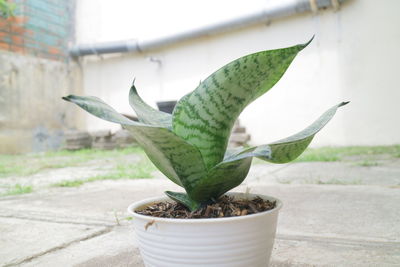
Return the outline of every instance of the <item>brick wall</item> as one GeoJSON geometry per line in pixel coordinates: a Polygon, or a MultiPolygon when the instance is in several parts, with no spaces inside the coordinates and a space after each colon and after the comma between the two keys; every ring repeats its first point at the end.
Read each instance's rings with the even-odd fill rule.
{"type": "Polygon", "coordinates": [[[7,19],[0,17],[0,49],[18,53],[34,55],[38,57],[56,60],[66,60],[68,57],[68,43],[71,39],[73,27],[72,20],[73,22],[72,1],[68,0],[12,0],[18,6],[15,12],[15,16],[7,19]]]}

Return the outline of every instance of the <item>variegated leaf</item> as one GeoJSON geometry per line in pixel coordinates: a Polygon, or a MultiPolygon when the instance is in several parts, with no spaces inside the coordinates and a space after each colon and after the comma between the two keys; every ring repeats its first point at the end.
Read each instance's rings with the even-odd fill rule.
{"type": "Polygon", "coordinates": [[[200,151],[204,160],[207,169],[211,169],[223,159],[231,129],[235,121],[244,108],[255,99],[269,90],[281,77],[285,72],[299,51],[307,46],[309,42],[308,43],[281,49],[264,51],[242,57],[226,65],[215,72],[205,80],[191,93],[187,95],[178,102],[173,114],[173,131],[189,143],[197,147],[200,151]]]}
{"type": "Polygon", "coordinates": [[[325,112],[315,121],[305,129],[291,136],[271,143],[266,145],[245,149],[235,154],[228,157],[223,161],[231,161],[245,157],[250,156],[250,157],[255,156],[266,161],[273,163],[287,163],[297,158],[308,146],[316,134],[332,119],[338,108],[350,103],[348,102],[343,102],[332,107],[325,112]]]}
{"type": "Polygon", "coordinates": [[[146,103],[143,100],[138,94],[133,81],[129,94],[129,103],[136,113],[138,117],[139,121],[140,121],[146,124],[163,127],[165,128],[172,129],[172,115],[155,109],[150,106],[146,103]]]}
{"type": "Polygon", "coordinates": [[[63,99],[74,103],[97,117],[110,121],[122,124],[124,128],[130,131],[151,160],[160,170],[164,174],[171,180],[177,184],[189,188],[199,179],[205,175],[205,168],[200,153],[197,148],[189,144],[169,130],[164,128],[147,125],[130,120],[120,114],[113,109],[98,98],[92,97],[68,96],[63,99]]]}
{"type": "Polygon", "coordinates": [[[296,159],[306,148],[312,140],[315,135],[332,119],[338,108],[349,102],[343,102],[330,108],[313,123],[301,132],[284,139],[265,145],[244,149],[234,154],[231,153],[225,157],[224,161],[220,163],[209,171],[206,176],[196,183],[193,190],[188,192],[191,199],[198,201],[203,201],[212,198],[216,198],[228,191],[241,184],[246,177],[250,167],[252,158],[257,157],[266,161],[274,163],[285,163],[296,159]]]}
{"type": "Polygon", "coordinates": [[[83,96],[68,95],[70,96],[62,97],[63,100],[77,104],[79,106],[93,115],[102,119],[112,122],[127,125],[140,125],[145,126],[145,124],[141,124],[131,120],[124,116],[120,114],[114,109],[97,97],[91,96],[81,97],[83,96]]]}
{"type": "Polygon", "coordinates": [[[198,209],[201,205],[201,203],[199,202],[193,201],[186,193],[178,192],[166,191],[165,194],[173,200],[174,200],[181,203],[191,210],[192,211],[194,211],[198,209]]]}
{"type": "Polygon", "coordinates": [[[211,199],[216,199],[223,194],[233,188],[241,184],[247,175],[249,171],[251,165],[252,157],[249,157],[230,162],[223,162],[217,165],[213,168],[209,170],[206,176],[196,182],[190,191],[186,191],[191,199],[200,203],[208,201],[211,199]]]}

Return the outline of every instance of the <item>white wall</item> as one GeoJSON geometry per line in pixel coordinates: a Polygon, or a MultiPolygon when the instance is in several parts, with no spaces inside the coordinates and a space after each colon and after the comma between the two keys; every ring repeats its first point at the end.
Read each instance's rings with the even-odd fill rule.
{"type": "MultiPolygon", "coordinates": [[[[132,113],[128,103],[127,95],[131,81],[135,77],[139,92],[147,102],[154,105],[155,101],[177,99],[195,88],[199,82],[221,66],[238,57],[257,51],[282,47],[304,42],[316,33],[314,42],[299,54],[287,72],[274,88],[247,108],[241,116],[241,121],[252,135],[252,144],[260,144],[279,139],[303,129],[329,107],[342,101],[351,100],[350,104],[342,108],[334,119],[315,139],[313,145],[375,145],[400,143],[400,104],[400,90],[397,82],[399,55],[397,50],[400,45],[400,19],[397,13],[400,7],[400,1],[349,0],[338,13],[328,9],[316,15],[305,14],[274,21],[268,25],[260,25],[213,37],[198,39],[144,54],[124,54],[100,57],[96,56],[86,57],[82,62],[84,73],[84,87],[87,94],[101,97],[121,112],[132,113]],[[154,63],[150,58],[160,60],[154,63]]],[[[109,1],[79,0],[78,5],[77,38],[80,43],[153,37],[231,17],[254,10],[266,1],[210,1],[178,1],[157,1],[109,1]],[[222,9],[228,2],[232,3],[227,10],[222,9]]],[[[88,127],[91,130],[116,126],[94,118],[88,118],[88,127]]]]}

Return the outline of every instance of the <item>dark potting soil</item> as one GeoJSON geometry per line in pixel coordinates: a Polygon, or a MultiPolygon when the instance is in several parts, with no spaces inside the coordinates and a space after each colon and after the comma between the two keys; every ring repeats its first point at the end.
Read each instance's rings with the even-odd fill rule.
{"type": "Polygon", "coordinates": [[[271,202],[258,197],[251,199],[237,199],[224,195],[215,202],[203,207],[196,211],[192,212],[183,205],[179,203],[166,201],[154,203],[140,210],[135,210],[136,213],[149,216],[165,218],[180,218],[184,219],[209,218],[217,218],[226,217],[243,216],[257,213],[273,209],[276,205],[276,201],[271,202]]]}

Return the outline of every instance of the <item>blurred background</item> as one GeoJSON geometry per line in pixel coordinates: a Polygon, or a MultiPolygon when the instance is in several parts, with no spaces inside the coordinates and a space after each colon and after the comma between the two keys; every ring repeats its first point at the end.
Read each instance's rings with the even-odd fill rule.
{"type": "Polygon", "coordinates": [[[72,131],[77,136],[85,132],[117,131],[120,126],[92,117],[72,104],[62,102],[61,97],[70,94],[98,96],[117,110],[129,116],[135,116],[128,103],[128,91],[134,77],[139,92],[146,102],[155,107],[157,102],[175,101],[192,90],[212,72],[234,59],[253,52],[284,47],[306,42],[315,34],[313,42],[299,54],[283,77],[272,90],[249,106],[240,117],[242,137],[250,144],[261,144],[285,137],[301,130],[328,108],[342,101],[351,101],[350,105],[343,108],[312,144],[318,146],[388,145],[400,143],[400,92],[398,82],[400,32],[398,11],[400,2],[396,0],[377,1],[371,0],[300,0],[194,1],[172,0],[167,1],[105,0],[0,0],[0,128],[0,153],[13,153],[47,151],[61,148],[72,131]]]}

